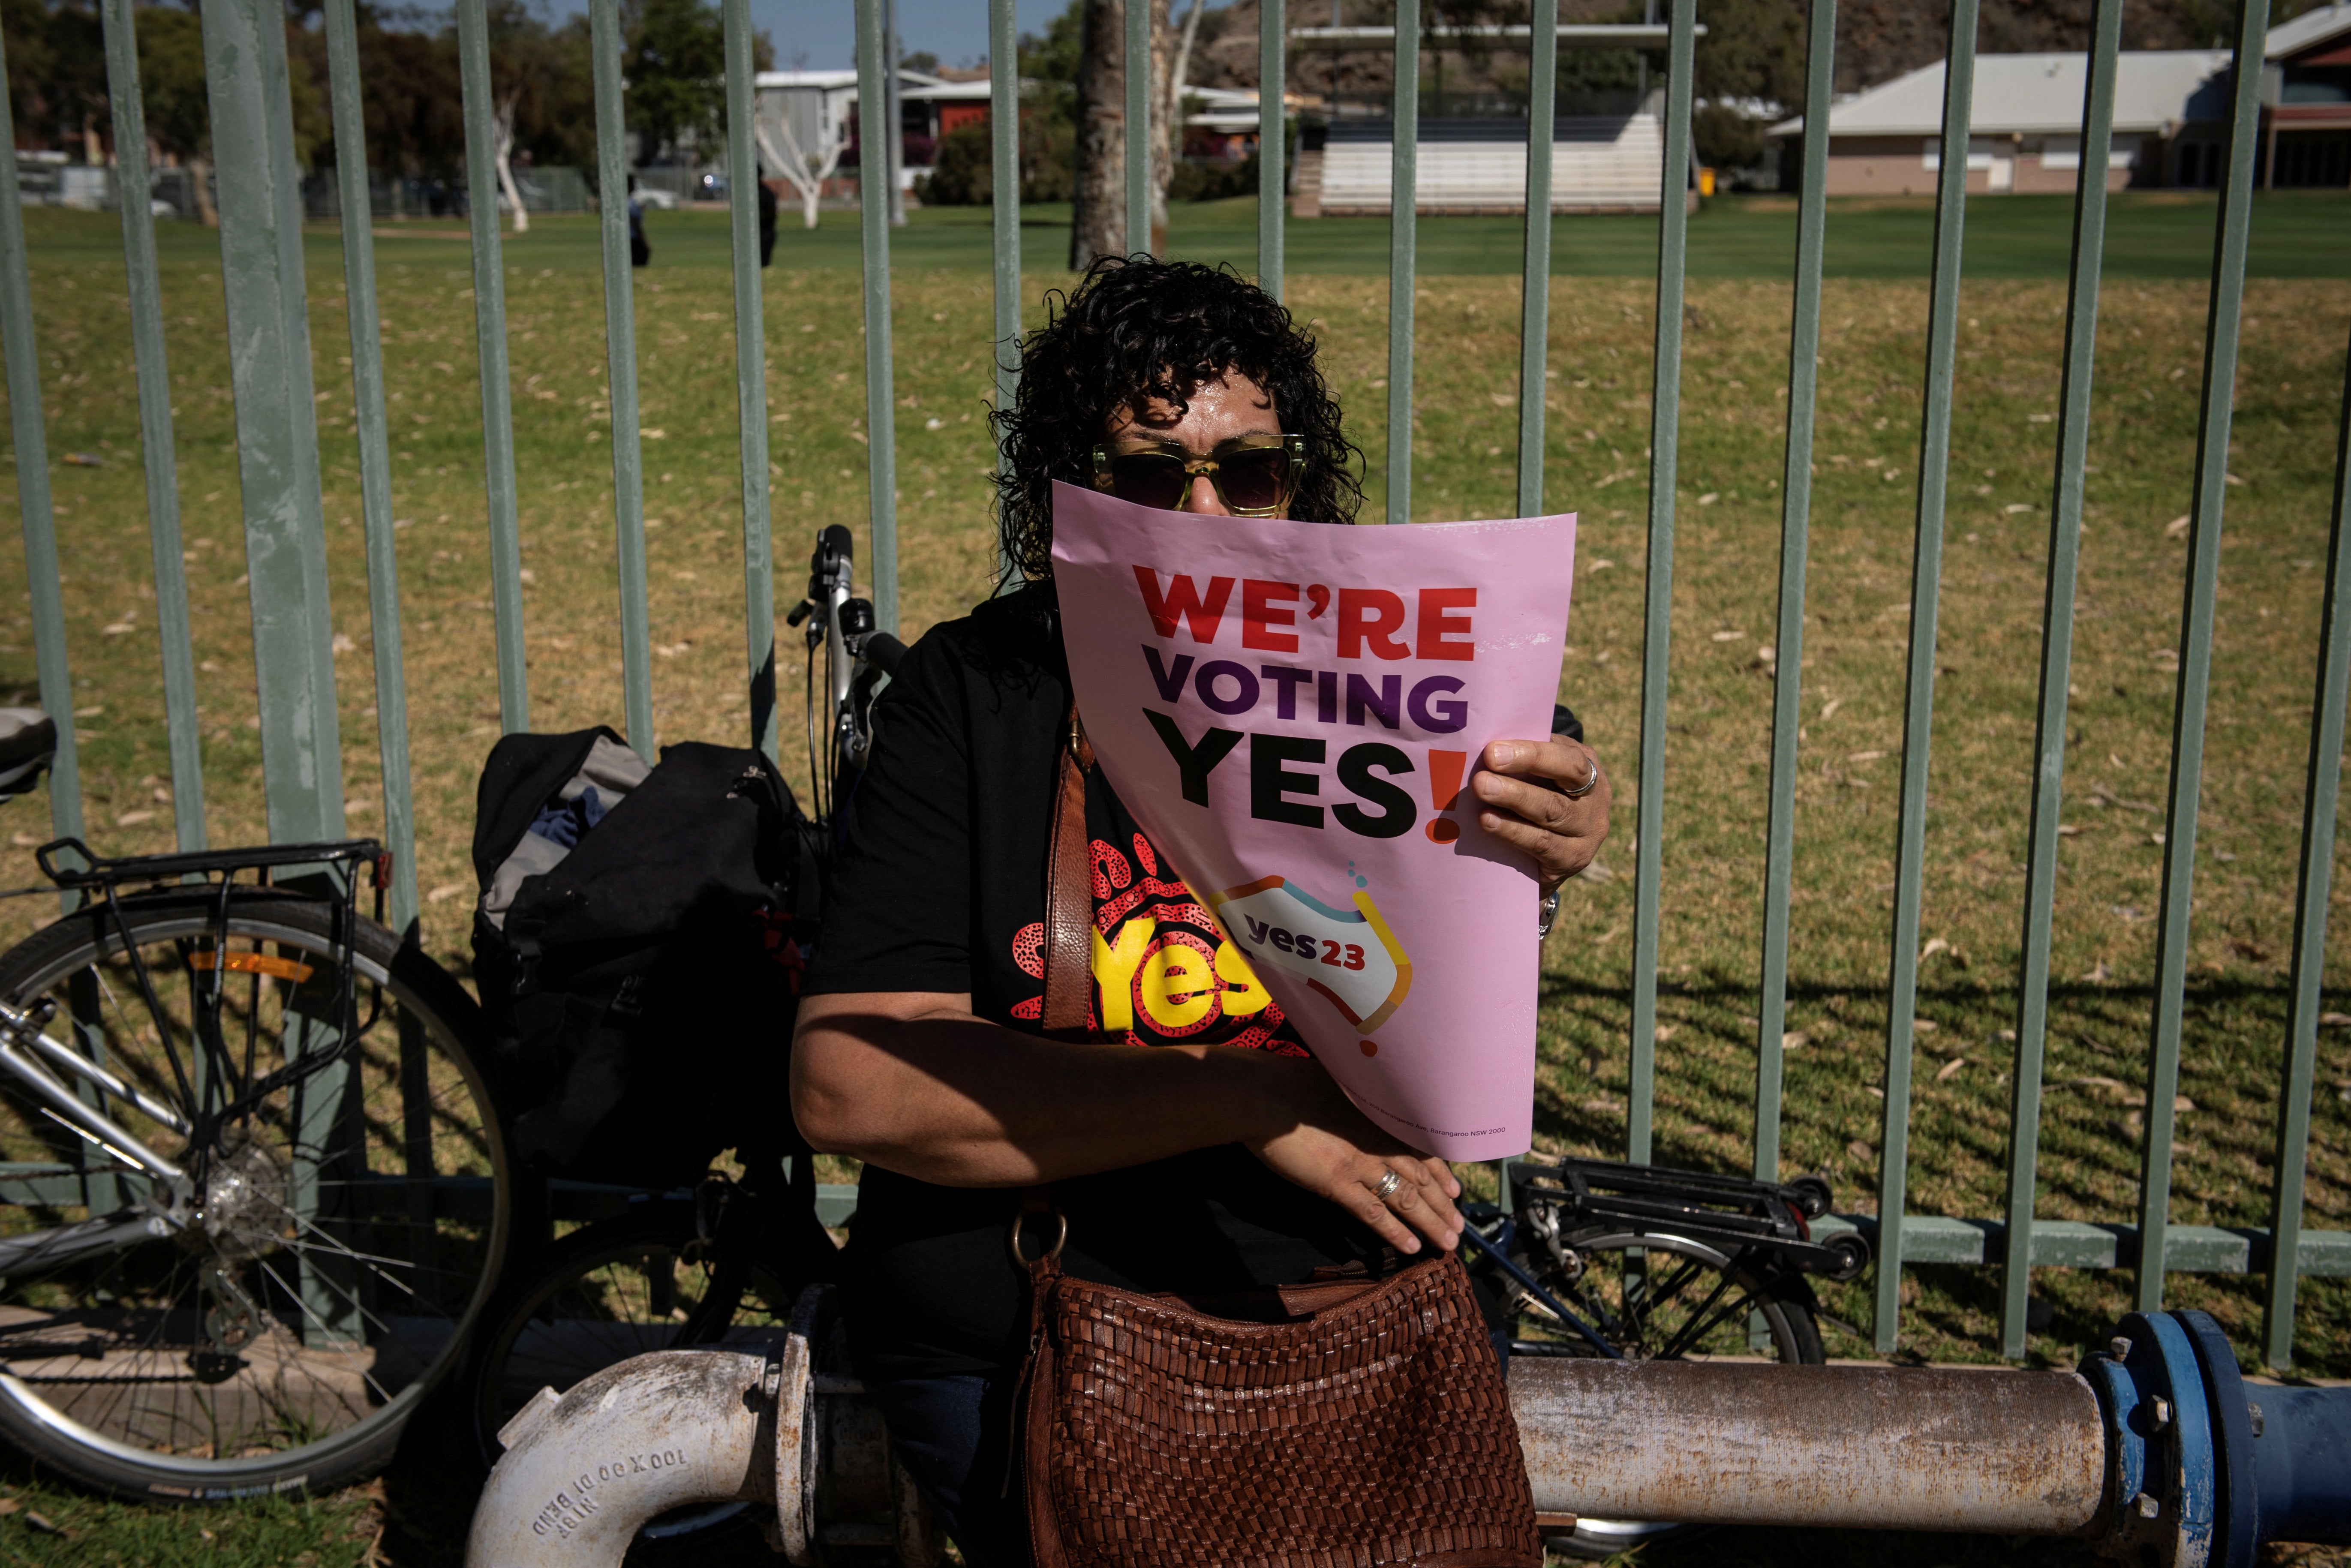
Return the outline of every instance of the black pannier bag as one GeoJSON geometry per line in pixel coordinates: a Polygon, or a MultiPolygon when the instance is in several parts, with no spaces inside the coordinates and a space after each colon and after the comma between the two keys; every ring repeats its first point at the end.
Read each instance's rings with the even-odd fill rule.
{"type": "Polygon", "coordinates": [[[476,977],[517,1155],[545,1175],[664,1189],[695,1181],[723,1148],[801,1153],[791,1121],[787,1077],[789,1037],[820,892],[812,834],[782,779],[761,752],[696,743],[670,746],[651,768],[606,727],[559,735],[512,734],[495,746],[480,780],[474,859],[481,891],[473,928],[476,977]]]}

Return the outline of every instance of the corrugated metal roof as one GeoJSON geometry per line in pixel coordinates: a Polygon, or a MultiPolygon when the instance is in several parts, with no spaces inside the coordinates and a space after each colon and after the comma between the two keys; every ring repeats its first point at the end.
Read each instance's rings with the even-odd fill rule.
{"type": "Polygon", "coordinates": [[[2351,5],[2343,4],[2339,3],[2321,7],[2269,29],[2265,52],[2267,58],[2275,59],[2302,50],[2337,35],[2351,34],[2351,5]]]}
{"type": "MultiPolygon", "coordinates": [[[[1974,134],[2064,134],[2079,132],[2087,76],[2087,56],[2081,53],[1982,54],[1977,60],[1970,124],[1974,134]]],[[[2226,50],[2130,51],[2118,57],[2114,130],[2125,133],[2156,133],[2168,122],[2204,117],[2188,112],[2191,98],[2230,68],[2231,54],[2226,50]]],[[[1935,135],[1940,131],[1946,66],[1939,61],[1865,91],[1831,109],[1831,135],[1935,135]]],[[[1774,136],[1796,135],[1803,126],[1801,116],[1772,127],[1774,136]]]]}

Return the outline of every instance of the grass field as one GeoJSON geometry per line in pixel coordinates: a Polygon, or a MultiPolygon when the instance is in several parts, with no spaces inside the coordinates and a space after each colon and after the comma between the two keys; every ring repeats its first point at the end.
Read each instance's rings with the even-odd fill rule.
{"type": "MultiPolygon", "coordinates": [[[[2183,1223],[2265,1225],[2288,937],[2348,306],[2342,197],[2263,199],[2255,220],[2211,699],[2173,1217],[2183,1223]]],[[[2210,246],[2210,202],[2119,203],[2100,333],[2039,1210],[2049,1218],[2129,1220],[2133,1208],[2184,544],[2165,528],[2188,508],[2210,246]]],[[[1978,202],[1965,298],[1944,576],[1924,932],[1945,944],[1924,967],[1910,1207],[1984,1217],[2001,1205],[2028,779],[2062,329],[2064,204],[2033,199],[1978,202]]],[[[1826,1170],[1844,1208],[1867,1211],[1876,1177],[1923,334],[1927,214],[1922,204],[1833,212],[1804,683],[1784,1170],[1826,1170]]],[[[1764,202],[1717,204],[1693,221],[1664,833],[1663,1019],[1656,1155],[1663,1162],[1744,1169],[1750,1146],[1792,215],[1764,202]]],[[[1583,517],[1564,692],[1609,762],[1620,797],[1604,869],[1572,891],[1547,952],[1538,1134],[1541,1147],[1609,1154],[1622,1146],[1653,289],[1643,275],[1654,223],[1562,219],[1546,458],[1551,501],[1583,517]]],[[[468,252],[456,223],[388,226],[380,244],[426,943],[461,973],[475,773],[496,730],[468,252]]],[[[110,852],[167,847],[172,826],[120,243],[110,219],[31,213],[33,287],[52,456],[83,452],[98,467],[55,467],[82,760],[93,840],[110,852]]],[[[653,218],[657,265],[638,278],[657,720],[661,738],[737,739],[746,729],[730,287],[721,219],[684,213],[653,218]]],[[[600,280],[585,220],[538,225],[507,251],[534,726],[579,727],[621,712],[600,280]]],[[[986,213],[920,214],[897,240],[898,428],[906,632],[958,613],[984,591],[989,557],[986,213]]],[[[217,251],[211,235],[174,225],[164,236],[165,297],[204,715],[209,830],[215,843],[261,835],[257,734],[217,251]]],[[[766,284],[779,599],[796,598],[798,561],[818,527],[857,532],[863,559],[864,448],[855,232],[840,214],[812,235],[787,228],[766,284]]],[[[454,1562],[462,1514],[427,1446],[372,1494],[191,1518],[99,1505],[1,1473],[0,1488],[74,1535],[43,1536],[0,1507],[0,1548],[18,1562],[454,1562]]],[[[1517,227],[1507,219],[1424,224],[1415,516],[1506,516],[1514,507],[1517,227]]],[[[355,830],[381,821],[340,263],[331,229],[310,237],[310,285],[347,789],[355,830]]],[[[1290,301],[1323,342],[1381,512],[1385,428],[1385,225],[1297,224],[1290,301]]],[[[1914,1269],[1906,1279],[1905,1350],[1934,1359],[1991,1359],[1995,1277],[1989,1270],[1914,1269]]],[[[2342,1030],[2322,1036],[2307,1223],[2351,1228],[2351,1052],[2342,1030]]],[[[1997,1542],[1718,1537],[1708,1555],[1730,1561],[1990,1562],[1997,1542]]],[[[2055,1310],[2035,1360],[2063,1365],[2127,1305],[2123,1275],[2042,1270],[2034,1290],[2055,1310]]],[[[2351,1376],[2351,1289],[2305,1281],[2298,1355],[2304,1371],[2351,1376]]],[[[30,689],[33,672],[20,558],[0,555],[0,686],[30,689]]],[[[2173,1301],[2220,1314],[2242,1349],[2259,1326],[2256,1281],[2174,1276],[2173,1301]]],[[[1247,203],[1180,213],[1173,249],[1249,264],[1247,203]]],[[[1040,214],[1028,230],[1032,320],[1062,232],[1040,214]]],[[[0,884],[29,880],[40,802],[25,801],[0,884]]],[[[1829,1311],[1866,1326],[1860,1287],[1830,1292],[1829,1311]]],[[[2351,981],[2343,936],[2330,944],[2330,988],[2351,981]]],[[[787,761],[805,776],[789,714],[787,761]]]]}

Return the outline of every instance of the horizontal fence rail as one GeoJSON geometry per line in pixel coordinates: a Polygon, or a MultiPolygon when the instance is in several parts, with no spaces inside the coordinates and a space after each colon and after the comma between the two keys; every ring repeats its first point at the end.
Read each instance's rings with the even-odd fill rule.
{"type": "MultiPolygon", "coordinates": [[[[2026,1352],[2030,1270],[2035,1267],[2130,1270],[2140,1306],[2179,1270],[2266,1274],[2263,1357],[2284,1367],[2293,1356],[2297,1280],[2351,1274],[2351,1234],[2304,1224],[2310,1127],[2346,704],[2351,700],[2351,585],[2341,559],[2346,496],[2351,495],[2351,383],[2344,391],[2301,831],[2270,1222],[2266,1229],[2171,1224],[2174,1095],[2179,1082],[2199,804],[2267,16],[2267,0],[2246,0],[2233,43],[2232,131],[2216,221],[2180,628],[2141,1166],[2131,1224],[2045,1219],[2036,1214],[2071,669],[2107,191],[2083,178],[2074,196],[2031,777],[2005,1201],[1997,1218],[1966,1218],[1908,1212],[1916,1001],[1979,0],[1953,0],[1921,395],[1876,1213],[1823,1222],[1872,1235],[1880,1258],[1869,1333],[1882,1351],[1900,1343],[1902,1267],[1966,1262],[1999,1270],[2000,1350],[2026,1352]]],[[[351,384],[313,387],[298,171],[279,8],[258,0],[203,0],[269,831],[276,839],[336,837],[342,830],[316,407],[349,399],[356,432],[372,629],[377,750],[400,925],[418,916],[409,717],[354,0],[326,0],[351,384]]],[[[1638,47],[1664,68],[1624,1148],[1629,1159],[1652,1155],[1697,0],[1673,0],[1662,27],[1561,28],[1556,0],[1531,0],[1531,27],[1481,35],[1481,47],[1638,47]]],[[[1827,145],[1836,73],[1834,0],[1813,0],[1802,77],[1802,193],[1796,209],[1765,836],[1752,1169],[1777,1176],[1784,1111],[1796,787],[1815,449],[1818,422],[1827,145]]],[[[1420,0],[1397,0],[1395,29],[1291,29],[1275,3],[1262,8],[1257,276],[1281,295],[1289,114],[1279,93],[1288,47],[1394,50],[1386,334],[1385,521],[1411,519],[1420,78],[1425,34],[1420,0]]],[[[49,805],[60,834],[82,831],[81,782],[14,126],[0,139],[0,301],[16,483],[42,705],[60,722],[49,805]]],[[[154,577],[161,681],[180,844],[204,843],[204,778],[152,218],[143,203],[120,203],[154,577]]],[[[629,742],[656,755],[638,366],[627,203],[600,202],[606,372],[619,600],[617,638],[629,742]]],[[[499,727],[527,727],[530,711],[504,270],[495,202],[468,206],[499,727]]],[[[776,632],[765,329],[758,241],[751,203],[732,204],[748,744],[777,748],[776,632]]],[[[1515,386],[1519,509],[1544,507],[1556,57],[1537,48],[1531,58],[1520,341],[1515,386]]],[[[862,203],[864,488],[877,623],[897,631],[900,621],[890,204],[862,203]]],[[[1020,89],[1013,0],[989,0],[991,152],[995,185],[991,396],[999,409],[1015,397],[1023,304],[1019,205],[1020,89]]],[[[1126,246],[1152,245],[1155,137],[1169,132],[1155,80],[1149,9],[1134,0],[1119,33],[1125,51],[1122,172],[1126,246]]],[[[465,175],[472,190],[493,189],[495,132],[486,0],[457,0],[465,175]]],[[[590,0],[599,186],[608,198],[627,188],[619,0],[590,0]]],[[[726,162],[730,191],[750,191],[761,176],[752,90],[749,0],[724,0],[726,162]]],[[[125,188],[144,188],[136,12],[130,0],[102,0],[114,128],[125,188]]],[[[2123,0],[2095,0],[2081,119],[2082,169],[2107,167],[2123,0]]],[[[861,102],[881,102],[892,75],[882,0],[855,0],[857,79],[861,102]]],[[[862,188],[891,186],[889,138],[860,139],[862,188]]],[[[844,1218],[853,1195],[827,1186],[825,1218],[844,1218]]]]}

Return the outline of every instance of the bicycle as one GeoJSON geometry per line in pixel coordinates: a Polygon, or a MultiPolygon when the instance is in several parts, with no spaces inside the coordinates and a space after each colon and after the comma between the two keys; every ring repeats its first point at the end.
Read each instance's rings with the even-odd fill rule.
{"type": "MultiPolygon", "coordinates": [[[[1464,1240],[1472,1272],[1496,1290],[1511,1322],[1511,1356],[1700,1360],[1728,1358],[1822,1365],[1821,1309],[1806,1276],[1817,1273],[1842,1282],[1858,1277],[1870,1260],[1868,1243],[1850,1231],[1814,1240],[1809,1224],[1830,1211],[1834,1195],[1824,1178],[1809,1175],[1786,1184],[1565,1157],[1553,1162],[1511,1162],[1504,1168],[1512,1205],[1471,1204],[1464,1240]]],[[[1604,1557],[1645,1544],[1692,1536],[1708,1527],[1583,1518],[1571,1534],[1552,1538],[1551,1549],[1578,1557],[1604,1557]]]]}
{"type": "MultiPolygon", "coordinates": [[[[759,1147],[737,1150],[741,1176],[710,1176],[692,1190],[636,1194],[622,1200],[622,1212],[580,1225],[518,1265],[484,1315],[464,1383],[475,1445],[486,1468],[504,1452],[498,1433],[543,1386],[561,1392],[597,1371],[650,1351],[704,1344],[747,1347],[782,1342],[801,1289],[834,1277],[837,1249],[816,1217],[814,1161],[781,1105],[774,1108],[776,1137],[759,1147]]],[[[906,652],[896,639],[875,630],[872,605],[852,592],[853,546],[848,530],[835,526],[820,531],[812,552],[809,592],[787,621],[803,631],[809,654],[805,696],[820,875],[841,835],[873,737],[872,704],[881,684],[906,652]],[[822,653],[825,724],[820,729],[816,665],[822,653]]],[[[716,1531],[748,1523],[743,1504],[689,1509],[655,1521],[639,1533],[646,1544],[705,1545],[716,1531]]]]}
{"type": "Polygon", "coordinates": [[[80,904],[0,956],[0,1436],[69,1479],[120,1497],[193,1501],[336,1487],[381,1468],[409,1418],[454,1366],[495,1285],[510,1221],[510,1168],[483,1069],[476,1005],[444,969],[379,924],[390,859],[373,839],[110,859],[66,838],[38,850],[41,871],[80,904]],[[376,920],[358,912],[360,878],[373,881],[376,920]]]}

